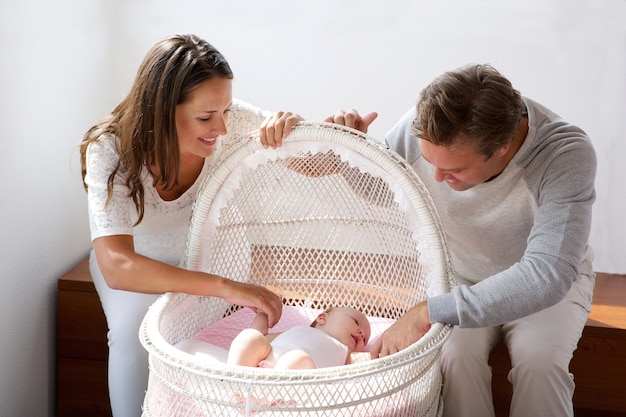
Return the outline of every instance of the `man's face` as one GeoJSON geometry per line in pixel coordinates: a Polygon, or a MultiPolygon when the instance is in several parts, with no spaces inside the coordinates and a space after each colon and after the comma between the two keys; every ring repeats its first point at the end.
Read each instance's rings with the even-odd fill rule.
{"type": "Polygon", "coordinates": [[[426,140],[420,140],[420,146],[422,157],[434,167],[434,179],[438,182],[445,182],[456,191],[465,191],[500,174],[506,165],[503,157],[508,146],[499,149],[487,160],[483,154],[478,153],[473,145],[461,140],[452,148],[437,146],[426,140]]]}

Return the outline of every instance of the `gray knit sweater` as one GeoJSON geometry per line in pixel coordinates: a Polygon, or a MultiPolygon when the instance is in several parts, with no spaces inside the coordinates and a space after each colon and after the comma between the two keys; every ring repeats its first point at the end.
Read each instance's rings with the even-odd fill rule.
{"type": "Polygon", "coordinates": [[[385,137],[387,144],[411,164],[429,189],[441,218],[446,240],[450,250],[457,280],[468,285],[459,285],[450,293],[430,298],[428,302],[431,321],[470,327],[482,327],[502,324],[547,308],[561,301],[580,274],[592,275],[590,258],[592,254],[587,245],[590,227],[592,205],[595,199],[594,182],[596,167],[596,158],[590,139],[581,129],[566,122],[545,107],[529,99],[523,98],[528,108],[529,132],[523,144],[505,170],[497,178],[464,191],[455,191],[444,182],[440,184],[433,179],[433,166],[421,158],[418,139],[410,134],[412,123],[416,116],[415,107],[406,113],[385,137]]]}

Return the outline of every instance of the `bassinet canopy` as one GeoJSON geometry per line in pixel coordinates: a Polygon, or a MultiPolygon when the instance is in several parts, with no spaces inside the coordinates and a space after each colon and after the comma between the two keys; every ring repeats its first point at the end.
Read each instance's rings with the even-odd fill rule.
{"type": "MultiPolygon", "coordinates": [[[[190,224],[184,267],[266,286],[282,297],[286,306],[317,308],[340,305],[355,307],[371,317],[397,318],[427,296],[449,292],[453,286],[450,260],[437,213],[423,183],[403,159],[376,140],[353,129],[327,123],[300,122],[279,149],[263,149],[259,139],[242,138],[226,147],[201,187],[190,224]]],[[[435,323],[424,337],[401,352],[383,358],[342,366],[310,370],[278,370],[235,366],[186,353],[174,346],[240,309],[218,298],[169,293],[160,297],[148,311],[140,331],[141,342],[149,352],[150,376],[143,412],[145,417],[164,416],[436,416],[441,410],[439,352],[452,327],[435,323]]]]}

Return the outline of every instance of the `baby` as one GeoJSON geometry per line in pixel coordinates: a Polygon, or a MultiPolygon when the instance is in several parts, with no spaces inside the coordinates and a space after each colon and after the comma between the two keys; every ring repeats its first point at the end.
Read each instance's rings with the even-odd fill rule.
{"type": "Polygon", "coordinates": [[[268,334],[267,315],[260,313],[254,318],[249,328],[242,330],[234,339],[230,347],[227,363],[255,367],[264,367],[280,369],[312,369],[342,365],[357,361],[355,353],[363,352],[371,333],[370,325],[366,316],[358,310],[348,307],[332,307],[318,315],[314,322],[309,326],[296,326],[283,332],[268,334]]]}

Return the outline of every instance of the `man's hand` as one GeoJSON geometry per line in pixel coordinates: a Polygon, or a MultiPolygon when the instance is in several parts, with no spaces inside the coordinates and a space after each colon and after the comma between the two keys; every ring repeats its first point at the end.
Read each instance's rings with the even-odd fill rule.
{"type": "Polygon", "coordinates": [[[354,109],[346,111],[344,110],[339,110],[335,113],[327,117],[324,121],[327,122],[339,124],[348,127],[356,129],[364,133],[367,133],[368,127],[379,115],[375,112],[371,112],[362,116],[354,109]]]}
{"type": "Polygon", "coordinates": [[[390,327],[386,330],[372,347],[370,351],[373,358],[383,357],[398,352],[414,343],[426,334],[431,326],[428,310],[427,302],[425,301],[416,305],[409,310],[390,327]]]}

